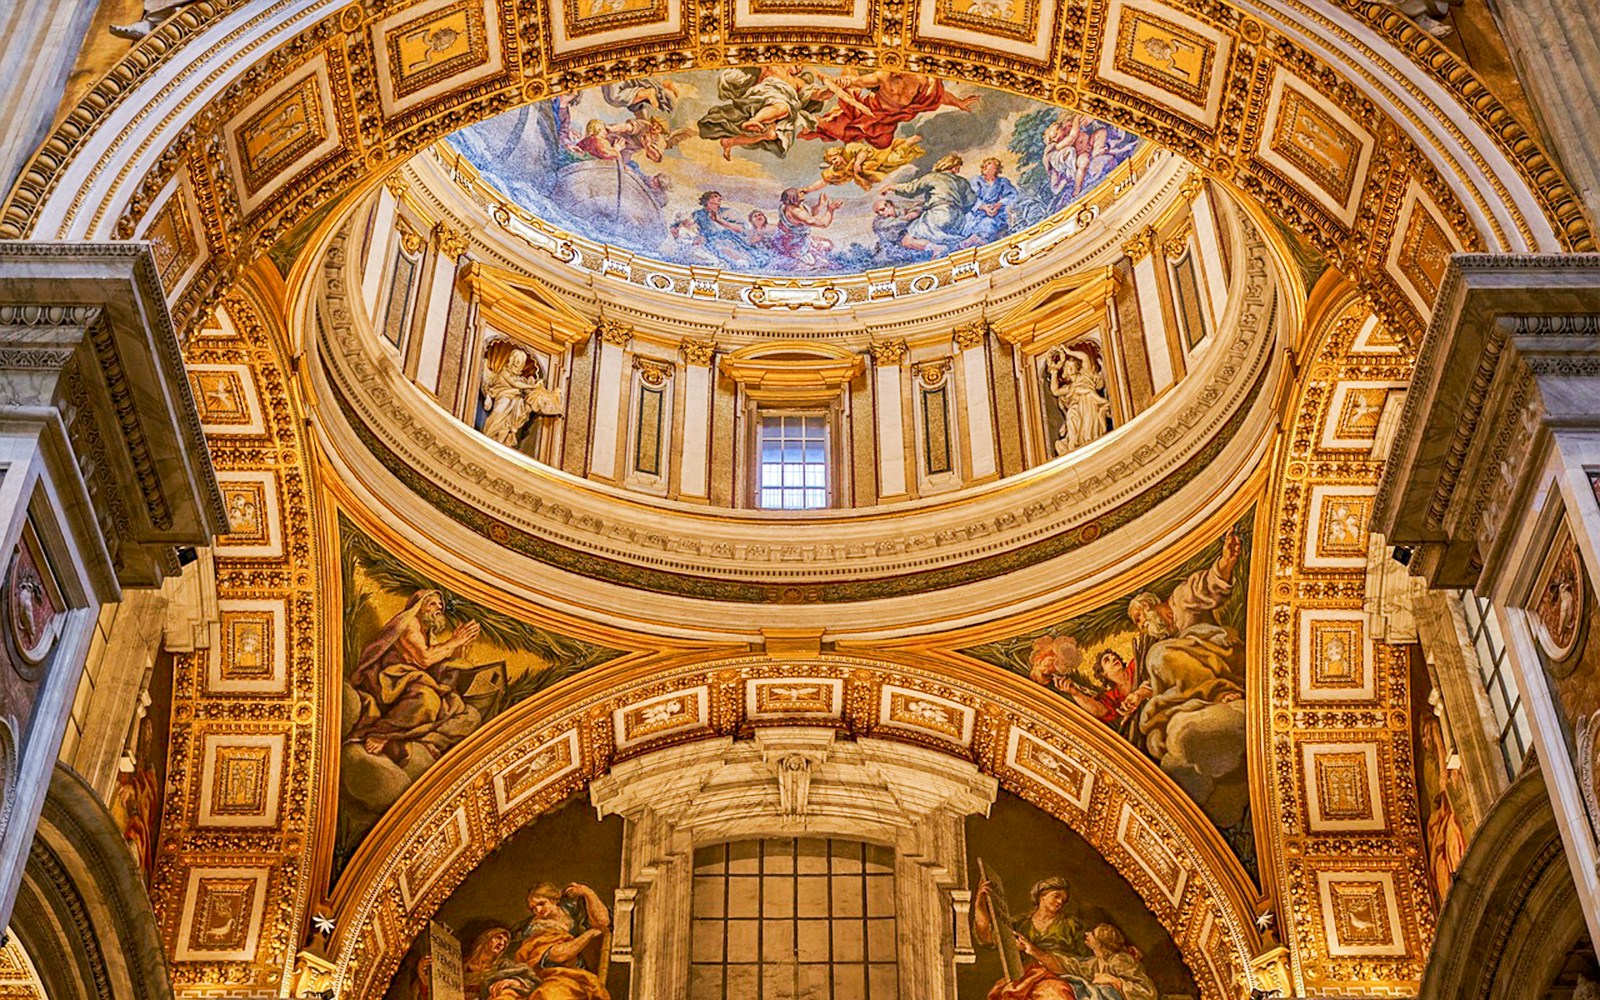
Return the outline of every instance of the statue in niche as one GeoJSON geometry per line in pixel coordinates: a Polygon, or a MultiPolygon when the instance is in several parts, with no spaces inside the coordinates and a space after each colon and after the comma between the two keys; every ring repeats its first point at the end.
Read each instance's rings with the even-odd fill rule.
{"type": "Polygon", "coordinates": [[[1060,345],[1050,350],[1045,357],[1046,386],[1055,399],[1063,418],[1061,428],[1053,447],[1056,455],[1064,455],[1099,438],[1109,430],[1111,407],[1107,397],[1104,371],[1098,360],[1098,346],[1091,341],[1081,341],[1074,345],[1060,345]]]}
{"type": "Polygon", "coordinates": [[[495,340],[485,351],[482,386],[484,417],[481,429],[486,436],[509,447],[516,448],[531,421],[537,416],[560,416],[563,410],[560,396],[545,385],[543,371],[537,359],[509,340],[495,340]]]}

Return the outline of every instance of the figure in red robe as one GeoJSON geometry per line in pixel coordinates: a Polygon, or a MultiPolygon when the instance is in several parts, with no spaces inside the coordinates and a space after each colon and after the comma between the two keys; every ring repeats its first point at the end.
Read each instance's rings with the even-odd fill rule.
{"type": "Polygon", "coordinates": [[[835,80],[824,78],[823,83],[838,99],[836,106],[819,118],[814,129],[800,136],[839,142],[865,142],[878,149],[888,149],[894,141],[898,125],[944,106],[953,106],[969,112],[978,96],[957,97],[947,91],[942,81],[922,74],[880,70],[858,76],[846,74],[835,80]]]}

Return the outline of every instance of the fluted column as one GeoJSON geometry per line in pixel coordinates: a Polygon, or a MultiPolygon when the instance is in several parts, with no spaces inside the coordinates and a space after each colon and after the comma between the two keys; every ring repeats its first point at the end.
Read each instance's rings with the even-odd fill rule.
{"type": "Polygon", "coordinates": [[[966,420],[962,421],[967,431],[970,453],[969,480],[983,480],[995,475],[997,468],[996,444],[986,349],[988,325],[980,321],[959,327],[952,335],[957,349],[962,377],[966,420]]]}
{"type": "Polygon", "coordinates": [[[599,352],[593,399],[593,426],[590,449],[589,473],[612,483],[618,480],[617,463],[619,438],[624,426],[626,400],[623,391],[627,376],[626,353],[632,338],[632,328],[613,320],[602,320],[598,327],[599,352]]]}
{"type": "Polygon", "coordinates": [[[1551,149],[1583,201],[1591,222],[1600,220],[1600,146],[1594,139],[1600,132],[1600,8],[1593,3],[1570,0],[1515,0],[1492,5],[1524,88],[1551,149]]]}
{"type": "MultiPolygon", "coordinates": [[[[434,235],[434,255],[431,279],[427,294],[423,323],[416,362],[416,379],[422,387],[432,393],[438,393],[448,323],[459,259],[468,249],[468,241],[465,235],[447,225],[440,225],[434,235]]],[[[448,400],[445,405],[453,405],[454,400],[448,400]]]]}
{"type": "Polygon", "coordinates": [[[679,466],[679,493],[683,498],[700,499],[708,496],[708,471],[710,455],[710,436],[713,363],[715,344],[708,341],[684,341],[679,348],[684,362],[683,383],[682,454],[679,466]]]}
{"type": "Polygon", "coordinates": [[[1163,279],[1156,269],[1156,252],[1159,247],[1159,238],[1154,228],[1148,228],[1125,246],[1124,251],[1133,263],[1133,279],[1154,394],[1158,395],[1175,381],[1176,376],[1167,331],[1166,315],[1162,303],[1158,282],[1163,279]]]}
{"type": "Polygon", "coordinates": [[[8,191],[20,175],[24,165],[44,139],[54,118],[99,0],[12,0],[0,8],[0,65],[6,69],[0,77],[0,121],[7,125],[0,133],[0,192],[8,191]]]}

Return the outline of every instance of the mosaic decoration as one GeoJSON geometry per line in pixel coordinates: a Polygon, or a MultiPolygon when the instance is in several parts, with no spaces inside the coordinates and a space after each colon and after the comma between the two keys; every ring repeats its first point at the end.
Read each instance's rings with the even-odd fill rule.
{"type": "Polygon", "coordinates": [[[1116,601],[1047,628],[966,649],[962,653],[1028,677],[1056,691],[1113,729],[1149,756],[1196,801],[1219,828],[1246,866],[1255,872],[1254,836],[1250,817],[1245,704],[1247,666],[1246,605],[1253,512],[1242,517],[1234,529],[1171,572],[1116,601]]]}
{"type": "Polygon", "coordinates": [[[932,76],[884,70],[865,73],[780,64],[635,78],[565,94],[463,129],[448,140],[490,184],[540,218],[593,240],[662,260],[768,274],[837,274],[940,258],[960,249],[986,245],[1063,211],[1138,150],[1138,138],[1086,115],[983,87],[949,83],[932,76]]]}
{"type": "Polygon", "coordinates": [[[552,684],[619,655],[619,651],[553,633],[467,599],[405,563],[341,516],[339,526],[343,604],[344,713],[340,729],[340,800],[334,878],[388,807],[438,759],[504,710],[552,684]]]}

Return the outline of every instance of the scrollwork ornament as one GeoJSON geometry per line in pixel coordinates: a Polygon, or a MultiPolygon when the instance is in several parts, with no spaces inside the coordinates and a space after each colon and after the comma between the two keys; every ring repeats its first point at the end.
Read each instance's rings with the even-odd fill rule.
{"type": "Polygon", "coordinates": [[[642,383],[652,388],[661,388],[674,373],[674,366],[669,362],[664,361],[639,355],[635,355],[632,359],[632,369],[638,372],[642,383]]]}

